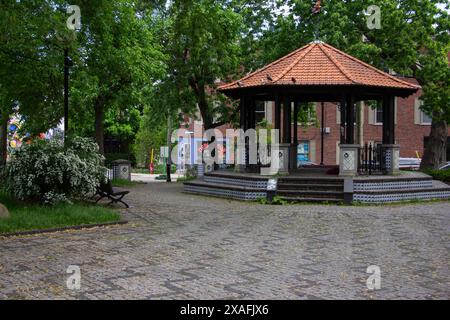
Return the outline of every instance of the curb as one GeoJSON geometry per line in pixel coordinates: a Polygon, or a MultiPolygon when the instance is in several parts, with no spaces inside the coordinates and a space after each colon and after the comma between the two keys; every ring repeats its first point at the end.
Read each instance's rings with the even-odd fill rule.
{"type": "Polygon", "coordinates": [[[10,233],[0,234],[0,239],[13,237],[20,236],[36,235],[61,232],[74,230],[91,229],[99,227],[118,226],[128,224],[128,221],[120,221],[116,222],[112,222],[96,224],[79,225],[75,226],[56,228],[37,230],[26,231],[22,231],[10,233]]]}

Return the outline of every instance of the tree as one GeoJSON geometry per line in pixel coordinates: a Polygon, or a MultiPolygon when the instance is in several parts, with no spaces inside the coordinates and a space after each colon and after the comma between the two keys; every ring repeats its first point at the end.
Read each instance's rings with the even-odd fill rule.
{"type": "Polygon", "coordinates": [[[146,167],[150,164],[150,157],[151,151],[153,148],[155,155],[159,153],[159,148],[166,145],[167,123],[166,117],[164,113],[157,115],[155,115],[153,106],[147,106],[142,117],[141,118],[139,131],[137,132],[134,146],[133,146],[137,164],[146,167]]]}
{"type": "Polygon", "coordinates": [[[165,93],[170,94],[177,91],[177,97],[173,97],[179,104],[174,105],[186,113],[195,114],[198,108],[206,130],[217,127],[228,122],[231,115],[230,104],[225,102],[225,98],[215,92],[218,80],[224,79],[230,74],[238,69],[240,58],[240,49],[239,41],[242,28],[242,18],[229,7],[228,1],[210,0],[173,0],[169,9],[170,17],[169,31],[167,42],[168,53],[170,57],[169,68],[170,73],[164,81],[165,93]]]}
{"type": "Polygon", "coordinates": [[[260,45],[266,57],[265,62],[278,58],[318,37],[322,40],[384,70],[390,69],[400,74],[414,76],[423,88],[423,111],[432,116],[433,122],[431,127],[430,142],[423,157],[422,167],[436,167],[444,156],[444,146],[447,139],[447,124],[450,120],[448,116],[450,105],[449,97],[448,66],[447,54],[449,50],[449,37],[450,21],[448,12],[449,8],[449,0],[426,0],[422,1],[412,0],[360,0],[350,1],[334,0],[322,1],[322,12],[316,16],[311,15],[312,1],[287,0],[278,2],[280,6],[287,6],[291,9],[287,15],[279,15],[273,22],[261,38],[260,45]],[[366,11],[371,4],[381,8],[381,29],[368,28],[366,11]]]}
{"type": "Polygon", "coordinates": [[[421,164],[421,168],[437,168],[438,165],[446,161],[447,147],[448,124],[450,121],[450,69],[447,54],[450,50],[450,45],[446,48],[441,48],[441,52],[437,52],[432,55],[428,53],[428,57],[432,56],[434,57],[423,63],[419,71],[421,75],[422,82],[425,82],[423,89],[424,93],[422,99],[424,103],[422,108],[424,112],[432,116],[431,132],[429,141],[426,146],[424,155],[421,164]]]}
{"type": "Polygon", "coordinates": [[[61,101],[62,79],[62,51],[55,42],[56,32],[65,21],[60,11],[54,6],[55,2],[51,1],[12,1],[2,2],[0,13],[0,148],[0,165],[5,163],[7,146],[7,124],[11,115],[18,106],[21,115],[26,119],[24,130],[32,134],[45,131],[58,123],[62,113],[61,101]]]}
{"type": "Polygon", "coordinates": [[[86,124],[91,128],[95,128],[95,138],[99,146],[100,153],[104,153],[105,114],[110,108],[130,110],[134,108],[142,109],[147,103],[155,82],[164,75],[165,58],[158,43],[156,43],[150,19],[152,15],[143,15],[146,9],[138,5],[141,1],[118,0],[112,1],[100,0],[93,3],[87,0],[78,1],[82,14],[82,27],[77,39],[77,48],[76,55],[78,59],[78,63],[74,69],[74,76],[71,102],[77,113],[74,118],[84,132],[88,131],[86,124]],[[94,122],[88,120],[94,117],[94,122]],[[92,107],[86,110],[86,106],[92,107]]]}

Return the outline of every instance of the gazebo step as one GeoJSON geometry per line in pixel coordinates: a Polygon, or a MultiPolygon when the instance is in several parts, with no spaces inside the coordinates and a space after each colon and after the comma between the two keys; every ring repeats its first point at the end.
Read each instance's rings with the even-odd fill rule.
{"type": "Polygon", "coordinates": [[[311,185],[315,184],[316,185],[320,184],[323,185],[323,184],[334,185],[339,186],[344,184],[344,180],[342,178],[338,178],[332,179],[334,178],[313,177],[309,178],[297,177],[284,177],[278,179],[278,184],[281,185],[286,184],[307,185],[311,185]]]}
{"type": "Polygon", "coordinates": [[[248,201],[252,201],[256,200],[260,198],[266,198],[267,194],[266,189],[250,188],[241,186],[221,185],[209,183],[199,180],[195,181],[189,182],[184,182],[184,192],[191,194],[211,196],[219,197],[228,199],[232,199],[248,201]]]}
{"type": "Polygon", "coordinates": [[[301,198],[305,197],[310,198],[323,198],[337,199],[341,199],[345,198],[343,192],[327,191],[314,191],[294,190],[281,190],[277,192],[277,195],[281,197],[290,197],[301,198]]]}
{"type": "Polygon", "coordinates": [[[313,190],[332,191],[343,191],[344,187],[343,184],[328,184],[306,183],[299,184],[289,183],[281,183],[283,184],[279,184],[278,190],[296,190],[300,191],[301,190],[313,190]]]}
{"type": "Polygon", "coordinates": [[[253,192],[266,192],[266,188],[255,188],[238,185],[228,185],[213,183],[208,182],[200,180],[193,180],[195,181],[185,182],[184,185],[187,186],[191,186],[207,188],[222,189],[232,190],[236,191],[253,192]]]}

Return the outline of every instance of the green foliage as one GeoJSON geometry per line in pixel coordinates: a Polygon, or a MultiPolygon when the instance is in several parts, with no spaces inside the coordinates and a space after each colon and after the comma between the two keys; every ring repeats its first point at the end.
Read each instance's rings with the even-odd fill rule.
{"type": "Polygon", "coordinates": [[[260,198],[259,198],[256,200],[259,204],[266,205],[269,203],[267,199],[267,198],[262,197],[260,198]]]}
{"type": "Polygon", "coordinates": [[[11,156],[11,160],[6,166],[4,170],[5,189],[12,196],[20,200],[35,201],[47,204],[55,204],[61,202],[69,202],[76,198],[83,198],[96,192],[101,180],[105,178],[106,169],[101,165],[103,158],[98,152],[98,146],[89,139],[75,137],[64,147],[61,142],[57,141],[38,140],[15,151],[11,156]]]}
{"type": "Polygon", "coordinates": [[[60,121],[62,114],[62,75],[61,62],[63,58],[63,48],[62,33],[57,33],[65,23],[62,12],[57,10],[53,1],[41,0],[43,1],[2,1],[0,12],[0,115],[7,117],[12,114],[15,106],[20,107],[20,112],[26,119],[23,129],[33,134],[43,132],[48,128],[56,125],[60,121]]]}
{"type": "Polygon", "coordinates": [[[155,112],[153,105],[145,108],[143,116],[141,117],[139,129],[136,135],[135,142],[133,146],[133,150],[137,165],[140,166],[148,167],[150,163],[151,151],[153,148],[154,152],[154,162],[157,163],[156,158],[159,157],[160,147],[166,145],[167,126],[167,122],[164,116],[159,117],[153,113],[155,112]]]}
{"type": "MultiPolygon", "coordinates": [[[[107,134],[120,140],[126,140],[132,143],[139,126],[139,118],[144,107],[150,103],[155,83],[164,76],[166,57],[159,42],[153,14],[148,13],[153,9],[148,6],[140,6],[141,1],[120,0],[108,1],[95,1],[82,0],[76,1],[80,6],[82,14],[82,28],[77,34],[77,51],[73,51],[75,62],[73,84],[71,90],[71,104],[75,110],[72,119],[74,123],[73,127],[81,134],[92,134],[95,130],[97,142],[102,143],[103,125],[107,134]]],[[[100,150],[104,152],[101,145],[100,150]]]]}
{"type": "Polygon", "coordinates": [[[450,183],[450,169],[444,170],[438,170],[428,169],[423,172],[433,177],[434,179],[442,181],[448,183],[450,183]]]}
{"type": "Polygon", "coordinates": [[[289,202],[278,196],[274,196],[271,203],[266,199],[268,198],[261,198],[257,199],[257,202],[264,205],[270,204],[271,205],[285,205],[289,204],[289,202]]]}
{"type": "Polygon", "coordinates": [[[272,135],[273,125],[269,124],[267,120],[265,118],[264,120],[257,124],[257,129],[256,129],[258,138],[260,135],[260,130],[267,130],[266,136],[267,135],[266,139],[266,143],[269,144],[271,144],[272,139],[272,135]]]}
{"type": "MultiPolygon", "coordinates": [[[[2,1],[0,13],[0,118],[9,118],[14,105],[18,105],[25,120],[24,129],[33,134],[43,132],[57,124],[62,116],[63,50],[68,47],[73,64],[70,76],[70,125],[75,135],[94,136],[102,144],[104,131],[107,135],[132,145],[138,164],[148,165],[151,148],[158,150],[165,142],[167,115],[175,118],[180,111],[192,116],[200,112],[207,130],[227,122],[237,123],[237,106],[215,91],[219,80],[226,81],[240,77],[314,40],[317,36],[322,40],[384,70],[391,69],[401,74],[414,76],[423,87],[423,110],[435,120],[450,121],[450,72],[446,55],[450,49],[450,37],[449,0],[356,0],[352,1],[330,0],[322,2],[323,10],[318,16],[310,15],[314,1],[298,0],[176,0],[172,1],[110,0],[74,0],[71,4],[80,5],[82,16],[82,29],[74,33],[66,28],[66,0],[22,1],[2,1]],[[373,3],[381,8],[382,29],[369,30],[364,12],[373,3]]],[[[307,107],[300,114],[300,124],[310,126],[313,109],[307,107]]]]}
{"type": "Polygon", "coordinates": [[[168,64],[170,74],[161,85],[162,93],[166,97],[164,105],[170,108],[179,108],[184,112],[194,115],[199,110],[206,129],[213,128],[229,121],[233,115],[233,109],[224,97],[215,93],[218,79],[225,79],[239,67],[241,48],[239,44],[239,36],[242,29],[242,17],[233,11],[228,1],[222,0],[176,0],[171,2],[169,9],[170,18],[167,26],[168,30],[167,37],[167,51],[171,58],[168,64]]]}
{"type": "Polygon", "coordinates": [[[182,177],[179,177],[177,178],[177,182],[187,182],[195,180],[197,178],[194,176],[186,176],[182,177]]]}
{"type": "Polygon", "coordinates": [[[300,106],[298,114],[298,124],[303,127],[306,128],[312,126],[317,127],[319,126],[319,122],[317,116],[316,107],[317,107],[316,103],[302,103],[300,106]]]}
{"type": "MultiPolygon", "coordinates": [[[[156,166],[155,164],[155,169],[154,173],[157,174],[166,174],[167,169],[165,164],[157,164],[156,166]]],[[[171,166],[171,172],[172,174],[176,172],[177,166],[173,164],[171,166]]]]}

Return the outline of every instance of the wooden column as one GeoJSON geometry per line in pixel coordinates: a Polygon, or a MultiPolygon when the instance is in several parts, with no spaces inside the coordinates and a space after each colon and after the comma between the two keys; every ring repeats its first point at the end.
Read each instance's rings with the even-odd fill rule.
{"type": "Polygon", "coordinates": [[[239,109],[240,107],[240,128],[245,130],[245,124],[246,112],[245,97],[241,97],[240,100],[239,109]]]}
{"type": "Polygon", "coordinates": [[[385,96],[382,101],[383,115],[383,144],[391,145],[395,144],[395,100],[395,96],[385,96]]]}
{"type": "Polygon", "coordinates": [[[346,123],[347,119],[346,118],[346,101],[344,95],[341,99],[340,104],[340,113],[341,117],[340,132],[340,142],[341,144],[345,144],[346,142],[346,123]]]}
{"type": "MultiPolygon", "coordinates": [[[[250,100],[248,96],[244,96],[241,100],[243,119],[241,119],[242,124],[244,125],[240,128],[244,130],[244,134],[249,128],[250,122],[249,116],[250,118],[250,100]]],[[[249,161],[249,153],[248,138],[246,137],[244,141],[245,157],[245,165],[244,163],[243,168],[245,171],[247,167],[248,169],[249,161]]]]}
{"type": "Polygon", "coordinates": [[[249,129],[255,129],[256,127],[256,100],[252,97],[249,102],[249,129]]]}
{"type": "Polygon", "coordinates": [[[321,160],[320,165],[323,166],[324,164],[324,148],[325,130],[325,111],[324,102],[321,102],[321,160]]]}
{"type": "Polygon", "coordinates": [[[347,95],[346,100],[346,105],[345,103],[346,109],[346,144],[354,144],[355,142],[354,126],[355,122],[355,118],[354,97],[351,95],[347,95]]]}
{"type": "Polygon", "coordinates": [[[246,112],[245,121],[245,131],[249,129],[250,127],[250,118],[251,114],[250,109],[251,109],[250,102],[250,98],[247,96],[245,99],[245,108],[246,112]]]}
{"type": "Polygon", "coordinates": [[[299,106],[300,104],[297,100],[294,105],[294,115],[293,113],[294,119],[294,133],[293,131],[294,136],[293,141],[294,139],[294,146],[295,148],[298,144],[298,124],[299,106]]]}
{"type": "MultiPolygon", "coordinates": [[[[275,99],[275,129],[279,130],[279,136],[281,140],[282,131],[281,133],[281,99],[279,95],[277,95],[275,99]]],[[[282,141],[277,141],[280,142],[282,141]]]]}
{"type": "Polygon", "coordinates": [[[283,143],[290,144],[291,144],[291,134],[292,130],[291,125],[291,117],[292,119],[291,112],[292,108],[291,107],[291,99],[289,96],[285,96],[284,100],[283,111],[283,143]]]}

